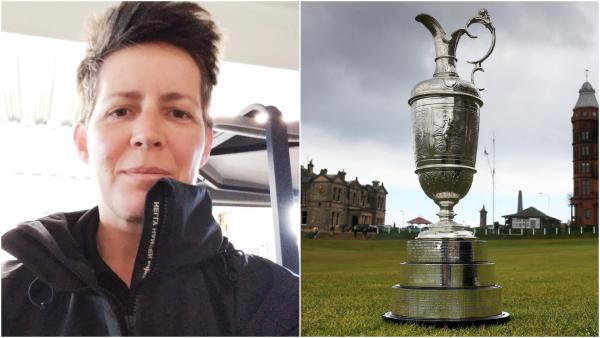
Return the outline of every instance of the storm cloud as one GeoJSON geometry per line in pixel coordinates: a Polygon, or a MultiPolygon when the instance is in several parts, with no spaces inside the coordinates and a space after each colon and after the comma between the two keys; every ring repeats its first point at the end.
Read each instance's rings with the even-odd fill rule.
{"type": "MultiPolygon", "coordinates": [[[[392,191],[388,197],[388,219],[396,221],[399,209],[411,216],[418,214],[436,218],[434,204],[421,194],[416,200],[413,195],[420,189],[414,171],[410,109],[407,103],[412,86],[433,76],[435,55],[432,37],[425,27],[413,19],[420,13],[430,14],[440,22],[448,34],[463,26],[484,7],[489,11],[497,36],[496,47],[490,58],[483,63],[484,72],[475,73],[476,86],[486,88],[481,94],[484,104],[481,113],[477,174],[470,193],[459,205],[467,222],[478,224],[478,211],[484,203],[491,209],[491,180],[484,149],[491,153],[493,133],[496,139],[496,222],[500,215],[514,212],[517,190],[524,190],[527,206],[532,205],[547,213],[547,199],[538,193],[548,195],[551,215],[565,221],[570,217],[565,195],[572,191],[571,114],[581,86],[585,80],[585,69],[589,69],[589,81],[598,89],[598,4],[593,2],[347,2],[306,2],[301,5],[302,162],[312,158],[317,168],[328,167],[330,171],[345,169],[351,177],[358,176],[362,181],[383,180],[392,191]]],[[[458,70],[462,79],[469,79],[473,66],[465,62],[484,56],[491,41],[489,31],[475,23],[469,29],[478,39],[461,38],[458,49],[458,70]]]]}

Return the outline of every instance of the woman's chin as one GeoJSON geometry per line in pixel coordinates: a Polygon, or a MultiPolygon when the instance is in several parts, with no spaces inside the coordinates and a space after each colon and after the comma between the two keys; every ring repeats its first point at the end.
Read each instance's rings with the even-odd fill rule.
{"type": "Polygon", "coordinates": [[[122,194],[118,197],[112,200],[117,203],[113,204],[114,211],[119,217],[128,221],[129,222],[141,222],[143,218],[145,206],[146,191],[132,191],[126,194],[122,194]]]}

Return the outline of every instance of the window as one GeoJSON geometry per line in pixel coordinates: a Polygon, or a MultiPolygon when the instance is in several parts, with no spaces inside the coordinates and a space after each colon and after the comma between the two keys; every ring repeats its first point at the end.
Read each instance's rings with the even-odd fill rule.
{"type": "Polygon", "coordinates": [[[590,149],[589,145],[582,145],[581,148],[581,156],[584,157],[588,157],[590,154],[590,149]]]}
{"type": "Polygon", "coordinates": [[[537,218],[530,218],[529,221],[529,227],[533,229],[540,228],[539,225],[539,219],[537,218]]]}
{"type": "Polygon", "coordinates": [[[302,211],[301,216],[301,224],[306,225],[307,223],[307,211],[302,211]]]}
{"type": "Polygon", "coordinates": [[[592,211],[589,209],[585,209],[584,214],[586,219],[590,219],[592,216],[591,217],[592,211]]]}
{"type": "Polygon", "coordinates": [[[581,173],[589,173],[590,171],[590,163],[588,162],[584,162],[582,163],[581,164],[581,173]]]}
{"type": "Polygon", "coordinates": [[[590,135],[589,131],[581,131],[581,140],[587,141],[588,139],[589,141],[590,135]]]}
{"type": "Polygon", "coordinates": [[[530,228],[529,219],[517,218],[513,218],[512,221],[512,228],[515,229],[525,229],[530,228]]]}
{"type": "Polygon", "coordinates": [[[591,194],[591,185],[589,180],[583,180],[582,183],[582,195],[586,196],[591,194]]]}
{"type": "Polygon", "coordinates": [[[587,117],[587,111],[583,111],[581,114],[582,117],[587,117]]]}

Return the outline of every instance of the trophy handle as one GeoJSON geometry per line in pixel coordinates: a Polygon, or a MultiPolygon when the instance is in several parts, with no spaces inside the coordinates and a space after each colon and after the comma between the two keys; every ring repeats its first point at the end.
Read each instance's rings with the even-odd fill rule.
{"type": "MultiPolygon", "coordinates": [[[[495,46],[496,36],[495,32],[495,28],[492,23],[489,13],[486,9],[480,9],[479,16],[471,18],[466,27],[467,28],[473,24],[476,23],[482,24],[484,26],[489,30],[492,36],[491,44],[486,54],[480,59],[466,62],[476,65],[472,71],[471,76],[471,81],[474,85],[474,76],[475,72],[480,71],[484,71],[481,66],[482,62],[488,58],[491,54],[495,46]]],[[[471,38],[477,38],[467,32],[465,33],[471,38]]],[[[485,88],[478,88],[479,91],[483,91],[485,88]]]]}

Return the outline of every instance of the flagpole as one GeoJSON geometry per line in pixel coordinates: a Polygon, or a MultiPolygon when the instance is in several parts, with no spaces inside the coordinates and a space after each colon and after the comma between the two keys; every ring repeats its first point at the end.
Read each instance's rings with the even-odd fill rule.
{"type": "Polygon", "coordinates": [[[492,158],[492,162],[490,163],[490,157],[486,149],[484,149],[484,155],[486,155],[487,162],[491,173],[492,179],[492,224],[494,224],[495,220],[495,133],[493,133],[493,139],[492,158]]]}
{"type": "Polygon", "coordinates": [[[492,153],[493,159],[492,179],[493,183],[493,197],[492,216],[492,224],[495,225],[495,133],[493,133],[493,155],[492,153]]]}

